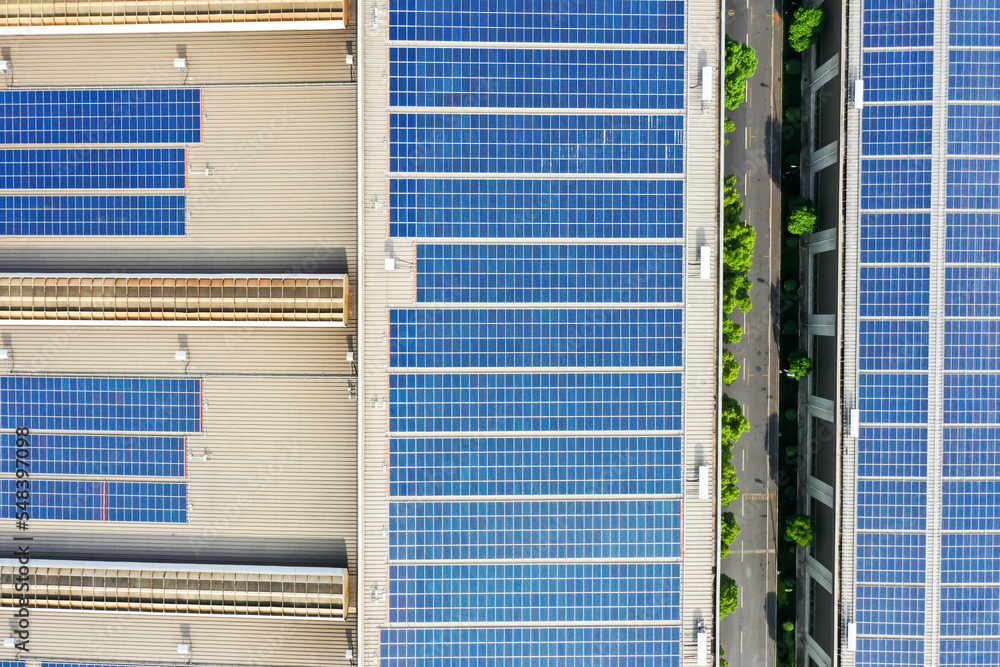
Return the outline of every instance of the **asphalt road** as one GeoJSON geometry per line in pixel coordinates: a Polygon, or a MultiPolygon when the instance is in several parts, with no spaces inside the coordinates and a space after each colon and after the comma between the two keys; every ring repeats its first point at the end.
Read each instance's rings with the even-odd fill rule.
{"type": "Polygon", "coordinates": [[[755,260],[750,274],[753,309],[748,313],[735,312],[732,317],[746,329],[742,342],[729,346],[742,366],[740,378],[725,391],[741,404],[752,429],[735,444],[733,464],[737,467],[741,496],[726,509],[733,511],[742,530],[727,559],[722,561],[722,572],[734,578],[741,588],[740,609],[720,622],[720,640],[730,667],[775,667],[776,608],[776,486],[774,480],[779,417],[777,398],[779,361],[777,352],[780,215],[778,192],[782,167],[780,159],[781,38],[780,0],[727,0],[725,4],[727,35],[750,46],[757,52],[759,63],[756,75],[748,81],[748,101],[737,110],[726,112],[737,127],[725,152],[725,171],[738,177],[738,188],[744,200],[744,220],[756,228],[755,260]]]}

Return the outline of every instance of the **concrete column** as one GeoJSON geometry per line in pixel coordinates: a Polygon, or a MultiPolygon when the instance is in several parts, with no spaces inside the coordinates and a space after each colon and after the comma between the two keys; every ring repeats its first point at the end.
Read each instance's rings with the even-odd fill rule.
{"type": "Polygon", "coordinates": [[[837,246],[837,229],[829,229],[810,233],[806,238],[806,246],[811,254],[835,250],[837,246]]]}
{"type": "Polygon", "coordinates": [[[811,93],[823,85],[831,80],[837,75],[840,66],[839,59],[839,54],[836,54],[827,61],[816,68],[812,74],[809,88],[811,93]]]}
{"type": "Polygon", "coordinates": [[[832,165],[839,164],[838,142],[834,141],[826,145],[811,153],[808,167],[811,173],[817,172],[832,165]]]}
{"type": "Polygon", "coordinates": [[[831,315],[809,314],[806,326],[808,330],[808,335],[813,336],[836,336],[836,315],[831,315]]]}
{"type": "Polygon", "coordinates": [[[811,394],[808,398],[807,408],[809,415],[820,417],[830,422],[835,422],[835,405],[833,401],[811,394]]]}
{"type": "Polygon", "coordinates": [[[831,667],[833,663],[831,658],[823,650],[807,633],[802,633],[805,638],[805,646],[807,655],[813,659],[816,663],[825,667],[831,667]]]}
{"type": "Polygon", "coordinates": [[[817,499],[830,508],[834,508],[834,491],[832,487],[819,479],[808,475],[807,482],[807,488],[809,496],[817,499]]]}
{"type": "Polygon", "coordinates": [[[816,560],[807,554],[805,557],[805,568],[807,575],[813,578],[829,592],[832,594],[834,583],[833,574],[816,560]]]}

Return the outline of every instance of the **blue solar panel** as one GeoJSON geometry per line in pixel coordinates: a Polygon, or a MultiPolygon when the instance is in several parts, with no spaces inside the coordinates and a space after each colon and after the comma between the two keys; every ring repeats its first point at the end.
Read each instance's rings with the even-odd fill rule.
{"type": "Polygon", "coordinates": [[[1000,636],[1000,587],[943,587],[941,589],[941,617],[940,632],[941,636],[973,637],[1000,636]]]}
{"type": "Polygon", "coordinates": [[[185,197],[180,195],[9,195],[0,197],[0,235],[106,235],[123,236],[146,235],[185,235],[185,197]]]}
{"type": "Polygon", "coordinates": [[[948,127],[948,155],[1000,155],[1000,105],[990,104],[953,104],[949,106],[948,127]]]}
{"type": "Polygon", "coordinates": [[[858,583],[869,584],[923,584],[925,580],[926,560],[926,536],[922,534],[896,533],[858,533],[856,551],[856,577],[858,583]]]}
{"type": "Polygon", "coordinates": [[[904,427],[876,428],[865,427],[860,429],[857,447],[858,451],[857,472],[858,477],[925,477],[927,473],[928,432],[926,428],[904,427]]]}
{"type": "Polygon", "coordinates": [[[559,0],[531,0],[514,6],[479,0],[471,0],[458,5],[447,0],[405,0],[391,4],[389,21],[389,40],[552,43],[599,44],[682,44],[684,40],[684,2],[680,0],[596,0],[568,6],[559,0]]]}
{"type": "Polygon", "coordinates": [[[944,379],[944,423],[949,424],[1000,424],[1000,374],[945,374],[944,379]]]}
{"type": "Polygon", "coordinates": [[[1000,101],[1000,52],[993,50],[950,50],[949,55],[949,101],[970,101],[993,102],[1000,101]]]}
{"type": "Polygon", "coordinates": [[[668,431],[681,429],[681,373],[609,373],[563,374],[557,373],[485,374],[437,374],[389,375],[389,429],[395,433],[490,432],[505,431],[628,431],[641,430],[668,431]]]}
{"type": "Polygon", "coordinates": [[[945,477],[1000,477],[1000,428],[990,427],[950,427],[943,430],[943,473],[945,477]]]}
{"type": "Polygon", "coordinates": [[[930,261],[930,213],[862,213],[859,227],[860,237],[860,262],[865,263],[925,263],[930,261]]]}
{"type": "Polygon", "coordinates": [[[389,504],[389,558],[394,561],[416,560],[567,559],[601,559],[680,558],[680,500],[576,500],[488,501],[466,502],[398,502],[389,504]]]}
{"type": "Polygon", "coordinates": [[[942,535],[941,578],[942,584],[1000,584],[1000,534],[946,534],[942,535]]]}
{"type": "Polygon", "coordinates": [[[942,531],[1000,531],[1000,480],[953,480],[947,479],[943,481],[942,496],[942,531]]]}
{"type": "Polygon", "coordinates": [[[860,586],[856,587],[855,606],[855,621],[858,626],[858,634],[868,635],[877,634],[904,636],[919,636],[924,634],[925,618],[925,592],[923,587],[891,586],[860,586]]]}
{"type": "Polygon", "coordinates": [[[889,374],[859,373],[858,384],[858,405],[861,411],[861,422],[865,424],[925,424],[928,420],[928,375],[924,373],[897,373],[889,374]]]}
{"type": "Polygon", "coordinates": [[[862,159],[861,164],[861,207],[868,210],[889,209],[922,209],[931,207],[931,159],[862,159]]]}
{"type": "Polygon", "coordinates": [[[390,203],[390,236],[400,237],[502,239],[507,238],[664,238],[681,238],[683,234],[683,181],[679,179],[635,180],[528,180],[519,178],[508,180],[484,179],[391,179],[389,183],[390,203]]]}
{"type": "Polygon", "coordinates": [[[930,284],[928,267],[881,267],[864,266],[860,268],[859,317],[925,317],[929,314],[930,284]]]}
{"type": "Polygon", "coordinates": [[[187,485],[179,483],[141,482],[107,482],[107,521],[177,523],[187,523],[187,485]]]}
{"type": "Polygon", "coordinates": [[[392,368],[478,368],[567,367],[668,367],[681,365],[682,311],[678,309],[606,310],[587,309],[485,310],[461,309],[412,309],[389,311],[389,363],[392,368]]]}
{"type": "Polygon", "coordinates": [[[947,207],[951,209],[1000,209],[1000,159],[948,159],[947,176],[947,207]]]}
{"type": "Polygon", "coordinates": [[[127,89],[43,90],[0,90],[0,144],[46,144],[197,143],[201,141],[201,90],[196,88],[175,88],[144,90],[127,89]]]}
{"type": "Polygon", "coordinates": [[[919,480],[862,480],[857,482],[857,530],[893,531],[910,530],[926,530],[926,482],[919,480]]]}
{"type": "Polygon", "coordinates": [[[945,324],[945,370],[954,371],[1000,371],[1000,321],[992,320],[947,320],[945,324]]]}
{"type": "MultiPolygon", "coordinates": [[[[134,476],[180,477],[185,475],[185,439],[181,437],[80,435],[37,434],[31,438],[31,472],[37,474],[111,475],[134,476]]],[[[15,472],[16,435],[12,434],[0,434],[0,472],[10,474],[15,472]]]]}
{"type": "Polygon", "coordinates": [[[948,212],[947,219],[946,261],[950,263],[987,263],[1000,264],[1000,213],[952,213],[948,212]]]}
{"type": "Polygon", "coordinates": [[[886,638],[874,638],[858,637],[855,655],[855,666],[860,667],[885,667],[889,665],[896,667],[924,667],[924,640],[917,640],[886,638]]]}
{"type": "Polygon", "coordinates": [[[927,370],[929,359],[929,323],[925,320],[859,320],[858,325],[858,369],[869,371],[892,371],[927,370]]]}
{"type": "Polygon", "coordinates": [[[931,129],[932,109],[931,105],[869,105],[864,107],[862,114],[862,156],[912,156],[931,155],[931,129]]]}
{"type": "Polygon", "coordinates": [[[607,50],[459,48],[394,47],[390,49],[389,102],[391,106],[507,108],[514,109],[626,109],[649,110],[682,109],[684,101],[684,52],[679,50],[607,50]]]}
{"type": "Polygon", "coordinates": [[[0,151],[0,189],[107,189],[184,188],[186,176],[186,155],[184,148],[89,148],[85,149],[9,149],[0,151]]]}
{"type": "Polygon", "coordinates": [[[380,664],[384,667],[498,667],[514,665],[600,665],[604,667],[681,667],[680,627],[619,627],[449,628],[385,628],[380,631],[380,664]]]}
{"type": "Polygon", "coordinates": [[[678,303],[682,300],[682,245],[434,245],[422,244],[417,246],[416,297],[420,303],[645,303],[655,304],[678,303]]]}
{"type": "Polygon", "coordinates": [[[673,621],[680,621],[680,568],[678,563],[600,563],[554,564],[538,562],[529,564],[483,564],[389,565],[389,623],[471,623],[673,621]]]}
{"type": "Polygon", "coordinates": [[[971,639],[967,640],[944,640],[940,641],[939,664],[943,667],[991,667],[1000,664],[1000,639],[971,639]]]}
{"type": "MultiPolygon", "coordinates": [[[[1000,4],[995,0],[950,0],[950,46],[994,47],[1000,46],[1000,4]]],[[[1000,664],[999,659],[988,664],[1000,664]]]]}
{"type": "Polygon", "coordinates": [[[9,429],[26,427],[37,430],[161,432],[166,433],[196,433],[201,431],[201,380],[190,378],[114,378],[78,377],[3,376],[0,380],[0,428],[9,429]]]}
{"type": "Polygon", "coordinates": [[[932,99],[933,85],[933,50],[900,50],[898,51],[865,51],[863,58],[864,99],[866,103],[928,101],[932,99]]]}
{"type": "Polygon", "coordinates": [[[542,495],[559,494],[600,495],[623,494],[677,494],[681,492],[681,439],[677,437],[650,437],[478,438],[436,438],[391,439],[389,445],[389,493],[394,497],[542,495]]]}
{"type": "Polygon", "coordinates": [[[1000,267],[987,266],[985,267],[946,267],[945,272],[945,317],[1000,317],[1000,267]]]}
{"type": "Polygon", "coordinates": [[[934,23],[933,0],[867,0],[864,4],[863,22],[864,38],[863,44],[865,48],[908,48],[933,46],[934,23]]]}
{"type": "MultiPolygon", "coordinates": [[[[182,483],[130,482],[110,482],[75,480],[43,480],[32,478],[30,487],[31,493],[28,512],[32,520],[63,520],[180,523],[186,523],[187,485],[182,483]]],[[[15,503],[16,479],[0,479],[0,518],[14,518],[19,511],[15,503]]]]}
{"type": "Polygon", "coordinates": [[[683,168],[683,115],[514,115],[492,114],[397,114],[390,115],[389,152],[389,171],[399,173],[574,174],[680,174],[683,168]]]}

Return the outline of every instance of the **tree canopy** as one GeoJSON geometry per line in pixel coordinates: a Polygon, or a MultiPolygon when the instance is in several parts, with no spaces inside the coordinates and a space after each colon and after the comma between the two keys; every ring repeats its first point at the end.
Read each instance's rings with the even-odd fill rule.
{"type": "Polygon", "coordinates": [[[734,612],[737,608],[739,604],[739,589],[737,584],[734,579],[723,573],[720,578],[720,617],[724,617],[734,612]]]}
{"type": "Polygon", "coordinates": [[[805,515],[800,514],[796,514],[786,520],[786,525],[785,536],[788,541],[792,541],[804,547],[810,546],[813,542],[815,538],[814,526],[811,518],[805,515]]]}
{"type": "Polygon", "coordinates": [[[743,414],[739,403],[734,399],[724,394],[722,401],[722,436],[724,440],[734,441],[738,440],[740,436],[750,430],[750,424],[743,414]]]}
{"type": "Polygon", "coordinates": [[[746,92],[745,80],[755,75],[758,63],[757,55],[752,48],[727,36],[726,40],[725,69],[725,108],[732,110],[737,109],[745,100],[746,92]]]}
{"type": "Polygon", "coordinates": [[[722,357],[722,382],[727,385],[731,385],[739,376],[741,365],[737,362],[733,353],[729,349],[724,349],[722,357]]]}
{"type": "Polygon", "coordinates": [[[740,342],[743,336],[743,330],[742,326],[727,317],[723,318],[722,327],[722,332],[723,342],[726,344],[734,344],[740,342]]]}
{"type": "Polygon", "coordinates": [[[789,26],[788,37],[791,48],[799,52],[804,51],[817,42],[825,17],[822,9],[813,7],[800,7],[795,11],[793,20],[789,26]]]}
{"type": "Polygon", "coordinates": [[[805,350],[801,349],[795,349],[789,355],[789,362],[788,375],[797,380],[803,379],[809,375],[813,369],[813,363],[809,358],[805,350]]]}
{"type": "Polygon", "coordinates": [[[736,521],[734,513],[730,512],[724,512],[721,516],[721,533],[720,537],[721,547],[721,557],[724,558],[728,555],[730,544],[731,546],[741,531],[740,527],[736,521]]]}
{"type": "Polygon", "coordinates": [[[722,305],[723,311],[727,315],[732,313],[738,307],[744,313],[748,312],[752,307],[750,292],[752,282],[744,275],[727,271],[723,283],[722,305]]]}
{"type": "Polygon", "coordinates": [[[802,197],[794,197],[789,204],[788,231],[794,235],[800,235],[812,232],[815,228],[817,223],[817,212],[815,204],[810,199],[802,197]]]}

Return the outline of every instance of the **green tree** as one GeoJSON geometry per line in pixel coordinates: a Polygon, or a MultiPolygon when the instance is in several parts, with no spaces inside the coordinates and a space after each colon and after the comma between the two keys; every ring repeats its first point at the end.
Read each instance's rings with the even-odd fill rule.
{"type": "Polygon", "coordinates": [[[722,361],[722,380],[725,385],[730,385],[737,380],[742,366],[737,362],[733,353],[728,350],[723,350],[722,361]]]}
{"type": "Polygon", "coordinates": [[[752,284],[750,280],[744,275],[727,271],[724,277],[722,301],[723,312],[728,315],[733,312],[738,307],[744,313],[748,312],[752,307],[750,296],[750,291],[752,284]]]}
{"type": "Polygon", "coordinates": [[[741,531],[740,527],[736,521],[734,513],[730,512],[724,512],[721,516],[721,533],[720,537],[721,547],[721,557],[724,558],[728,555],[729,549],[741,531]]]}
{"type": "Polygon", "coordinates": [[[736,128],[735,124],[733,120],[727,116],[724,119],[724,133],[730,133],[735,132],[736,128]]]}
{"type": "Polygon", "coordinates": [[[813,364],[804,349],[795,349],[789,355],[789,369],[786,371],[787,375],[797,380],[803,379],[811,373],[813,368],[813,364]]]}
{"type": "Polygon", "coordinates": [[[722,410],[721,414],[722,428],[722,438],[726,441],[736,442],[743,433],[750,431],[750,424],[743,414],[739,403],[734,399],[724,394],[722,398],[722,410]]]}
{"type": "Polygon", "coordinates": [[[725,68],[725,105],[727,109],[735,110],[745,101],[746,91],[745,81],[756,73],[758,62],[757,56],[752,48],[727,36],[726,41],[725,68]]]}
{"type": "Polygon", "coordinates": [[[723,254],[723,261],[725,266],[730,272],[741,273],[747,273],[752,265],[756,238],[755,228],[745,224],[740,220],[738,211],[742,210],[743,202],[738,202],[732,206],[726,209],[724,223],[723,254]]]}
{"type": "Polygon", "coordinates": [[[794,14],[794,19],[789,26],[789,45],[796,51],[800,52],[804,51],[816,43],[822,30],[825,15],[822,9],[813,7],[799,7],[794,14]]]}
{"type": "Polygon", "coordinates": [[[795,124],[799,123],[801,119],[801,111],[799,107],[795,106],[789,106],[785,111],[785,120],[790,123],[795,124]]]}
{"type": "Polygon", "coordinates": [[[794,235],[800,235],[811,232],[815,229],[817,221],[817,212],[815,204],[809,199],[801,197],[794,197],[789,204],[788,231],[794,235]]]}
{"type": "Polygon", "coordinates": [[[802,65],[800,59],[791,59],[786,62],[785,66],[785,70],[788,74],[793,76],[797,76],[801,73],[802,69],[802,65]]]}
{"type": "Polygon", "coordinates": [[[733,501],[739,497],[738,480],[737,472],[735,467],[732,463],[724,462],[722,466],[720,499],[723,506],[727,506],[733,501]]]}
{"type": "Polygon", "coordinates": [[[720,578],[720,617],[725,617],[734,612],[737,608],[739,604],[739,589],[734,579],[723,573],[720,578]]]}
{"type": "Polygon", "coordinates": [[[743,336],[743,330],[742,326],[727,317],[723,319],[722,326],[722,336],[724,344],[734,344],[740,342],[743,336]]]}
{"type": "Polygon", "coordinates": [[[732,174],[727,176],[724,181],[724,198],[723,202],[724,206],[724,210],[728,211],[730,207],[739,202],[740,195],[736,189],[736,186],[738,181],[737,176],[732,174]]]}
{"type": "Polygon", "coordinates": [[[815,538],[814,526],[811,518],[805,515],[800,514],[796,514],[786,520],[785,533],[785,540],[792,541],[804,547],[810,546],[813,542],[815,538]]]}

